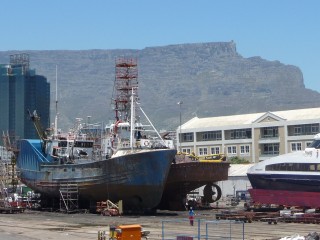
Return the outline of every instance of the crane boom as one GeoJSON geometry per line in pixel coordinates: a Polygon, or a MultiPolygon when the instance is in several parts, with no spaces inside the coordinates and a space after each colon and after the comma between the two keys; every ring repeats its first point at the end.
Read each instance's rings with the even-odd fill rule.
{"type": "Polygon", "coordinates": [[[47,139],[47,135],[41,124],[40,119],[40,115],[39,117],[35,109],[32,114],[28,109],[28,113],[30,117],[30,118],[34,124],[36,130],[39,137],[42,141],[46,141],[47,139]]]}

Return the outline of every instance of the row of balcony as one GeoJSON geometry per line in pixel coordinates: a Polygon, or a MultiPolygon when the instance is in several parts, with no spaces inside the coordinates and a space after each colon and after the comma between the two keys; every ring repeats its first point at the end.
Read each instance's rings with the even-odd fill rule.
{"type": "MultiPolygon", "coordinates": [[[[260,135],[258,136],[259,142],[263,143],[266,142],[278,142],[280,141],[280,137],[277,133],[277,135],[260,135]]],[[[180,142],[194,142],[194,138],[193,133],[182,133],[182,141],[180,142]]],[[[197,132],[197,142],[216,141],[222,141],[222,137],[212,138],[207,138],[209,137],[202,138],[200,135],[199,137],[197,132]]],[[[288,135],[288,138],[293,137],[304,137],[313,136],[318,133],[309,133],[305,134],[300,134],[288,135]]],[[[252,139],[252,137],[245,137],[247,136],[239,138],[225,137],[224,141],[229,141],[229,140],[233,141],[239,140],[252,139]]]]}

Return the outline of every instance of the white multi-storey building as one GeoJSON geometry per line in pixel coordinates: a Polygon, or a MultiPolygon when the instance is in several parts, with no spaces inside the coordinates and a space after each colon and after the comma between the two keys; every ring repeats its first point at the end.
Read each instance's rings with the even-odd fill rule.
{"type": "Polygon", "coordinates": [[[177,141],[178,150],[184,152],[189,153],[193,152],[197,155],[204,155],[218,153],[224,153],[229,157],[236,156],[247,159],[251,162],[258,162],[274,156],[304,149],[311,143],[315,134],[319,133],[320,117],[320,108],[310,108],[306,109],[302,109],[248,114],[203,118],[195,117],[178,127],[177,132],[177,141]],[[181,142],[179,142],[179,137],[181,133],[181,142]]]}

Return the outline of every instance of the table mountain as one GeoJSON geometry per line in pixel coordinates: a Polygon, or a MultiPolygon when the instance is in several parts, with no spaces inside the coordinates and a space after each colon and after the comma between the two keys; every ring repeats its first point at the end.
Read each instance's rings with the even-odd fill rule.
{"type": "Polygon", "coordinates": [[[0,51],[0,63],[9,63],[9,55],[23,52],[30,54],[30,66],[35,69],[38,75],[46,76],[51,83],[52,103],[52,120],[54,115],[55,87],[55,69],[58,64],[58,94],[59,122],[61,127],[66,130],[74,124],[75,118],[80,117],[85,119],[91,115],[90,122],[94,122],[114,120],[114,114],[112,110],[111,101],[115,76],[115,60],[120,57],[130,57],[138,59],[139,77],[139,92],[142,107],[158,129],[175,129],[179,124],[179,109],[178,101],[184,101],[181,106],[182,122],[189,120],[196,115],[202,117],[227,115],[315,107],[319,107],[320,93],[305,88],[302,71],[296,66],[286,65],[277,61],[268,61],[258,57],[243,58],[237,51],[235,42],[221,42],[173,45],[158,47],[150,47],[140,50],[125,49],[107,50],[87,50],[75,51],[63,50],[41,51],[0,51]]]}

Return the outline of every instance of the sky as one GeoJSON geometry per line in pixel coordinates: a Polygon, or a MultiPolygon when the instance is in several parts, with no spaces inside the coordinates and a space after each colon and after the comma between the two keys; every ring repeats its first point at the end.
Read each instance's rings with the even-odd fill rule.
{"type": "Polygon", "coordinates": [[[57,0],[0,0],[0,22],[1,26],[0,41],[0,51],[15,50],[75,50],[98,49],[140,49],[151,47],[188,43],[223,42],[229,42],[233,40],[236,44],[238,53],[244,57],[259,56],[269,61],[277,60],[284,64],[294,65],[300,68],[303,74],[305,87],[320,92],[320,0],[169,0],[57,0]]]}

